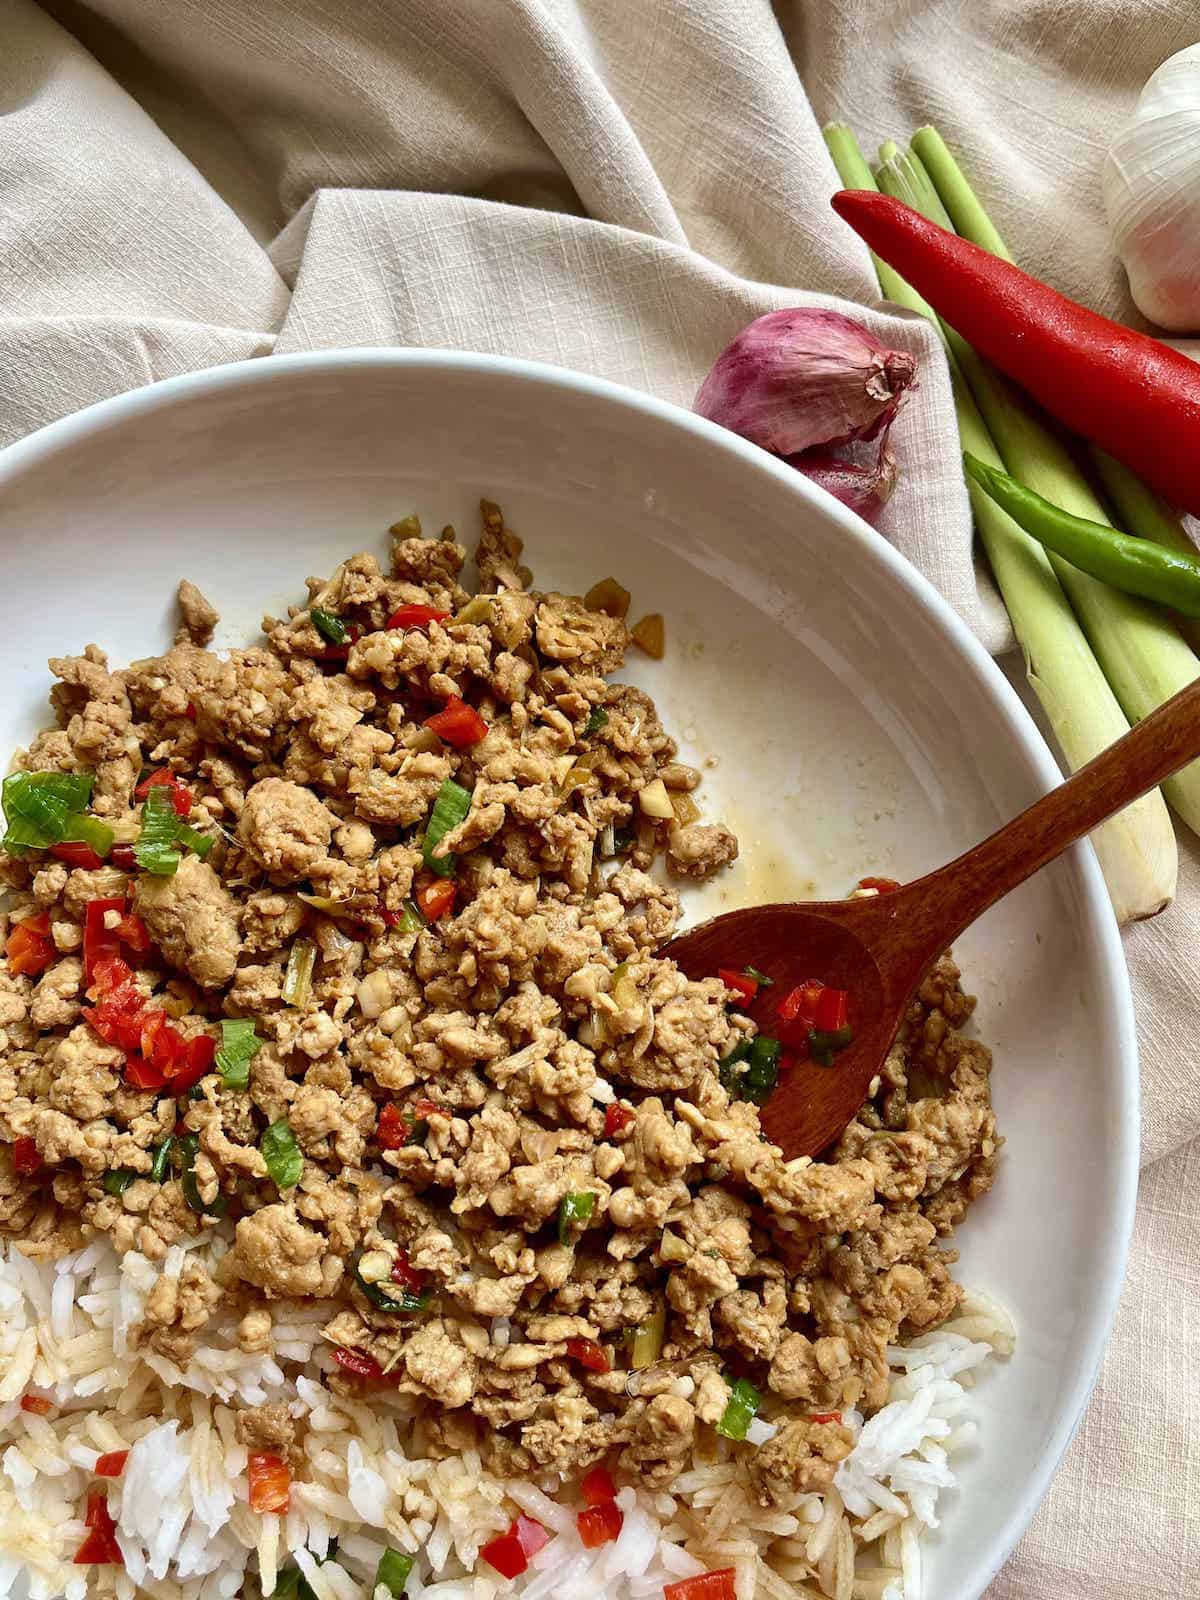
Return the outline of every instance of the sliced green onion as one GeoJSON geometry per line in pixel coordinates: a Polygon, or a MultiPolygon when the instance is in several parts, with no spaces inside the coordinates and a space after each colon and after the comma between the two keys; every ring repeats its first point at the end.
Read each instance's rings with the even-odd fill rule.
{"type": "Polygon", "coordinates": [[[465,819],[471,807],[471,793],[448,777],[443,782],[436,798],[426,830],[423,846],[423,856],[426,867],[439,876],[448,877],[454,875],[455,861],[452,855],[441,858],[434,857],[433,851],[442,838],[465,819]]]}
{"type": "Polygon", "coordinates": [[[717,1432],[730,1440],[741,1441],[746,1438],[750,1423],[754,1418],[762,1402],[762,1396],[755,1386],[744,1379],[730,1380],[727,1376],[726,1380],[731,1386],[731,1395],[723,1414],[715,1426],[717,1432]]]}
{"type": "Polygon", "coordinates": [[[165,1181],[168,1172],[175,1143],[175,1138],[171,1136],[154,1148],[150,1177],[154,1182],[161,1183],[165,1181]]]}
{"type": "Polygon", "coordinates": [[[392,1314],[422,1312],[427,1309],[432,1292],[426,1288],[415,1294],[410,1290],[385,1282],[371,1282],[363,1278],[356,1266],[355,1279],[359,1287],[371,1303],[379,1309],[392,1314]],[[394,1289],[395,1293],[388,1292],[394,1289]]]}
{"type": "Polygon", "coordinates": [[[406,1585],[415,1561],[414,1555],[402,1553],[388,1547],[379,1561],[374,1582],[376,1587],[383,1585],[396,1600],[404,1594],[406,1585]]]}
{"type": "Polygon", "coordinates": [[[596,1196],[590,1192],[570,1192],[563,1197],[558,1212],[557,1230],[559,1243],[565,1245],[569,1242],[572,1230],[576,1226],[581,1228],[585,1226],[593,1214],[596,1196]]]}
{"type": "Polygon", "coordinates": [[[644,1369],[658,1360],[663,1348],[666,1322],[666,1306],[661,1300],[647,1319],[635,1329],[631,1353],[631,1367],[635,1370],[644,1369]]]}
{"type": "Polygon", "coordinates": [[[249,1064],[263,1043],[256,1035],[254,1021],[247,1019],[224,1019],[220,1022],[222,1041],[215,1057],[215,1065],[226,1088],[240,1090],[249,1088],[249,1064]]]}
{"type": "Polygon", "coordinates": [[[106,1172],[102,1181],[102,1186],[107,1193],[114,1196],[122,1196],[135,1180],[136,1174],[131,1168],[119,1167],[106,1172]]]}
{"type": "Polygon", "coordinates": [[[170,876],[176,872],[181,858],[176,842],[178,838],[180,820],[174,808],[167,785],[160,784],[150,788],[143,803],[140,836],[133,846],[134,857],[143,869],[155,875],[170,876]]]}
{"type": "Polygon", "coordinates": [[[7,827],[3,842],[5,849],[46,848],[67,838],[68,819],[74,819],[89,803],[93,781],[91,774],[48,772],[17,772],[4,779],[0,796],[7,827]]]}
{"type": "Polygon", "coordinates": [[[177,822],[176,835],[178,842],[186,846],[202,859],[207,857],[215,842],[215,835],[200,833],[181,821],[177,822]]]}
{"type": "Polygon", "coordinates": [[[265,1130],[260,1143],[260,1149],[271,1177],[281,1191],[295,1186],[303,1174],[304,1159],[286,1116],[273,1123],[265,1130]]]}
{"type": "Polygon", "coordinates": [[[410,900],[405,901],[403,913],[397,926],[401,933],[418,933],[428,924],[414,901],[410,900]]]}
{"type": "Polygon", "coordinates": [[[348,635],[348,625],[342,618],[331,612],[322,608],[313,608],[310,612],[311,621],[318,632],[333,646],[340,647],[346,643],[348,635]]]}
{"type": "Polygon", "coordinates": [[[608,723],[609,719],[608,713],[604,707],[597,705],[591,711],[584,732],[585,736],[595,734],[608,723]]]}
{"type": "Polygon", "coordinates": [[[853,1040],[853,1030],[848,1024],[834,1031],[809,1029],[808,1039],[811,1058],[820,1065],[827,1067],[833,1066],[835,1054],[846,1048],[853,1040]]]}
{"type": "Polygon", "coordinates": [[[745,975],[755,980],[761,988],[769,987],[774,985],[775,980],[753,966],[747,965],[743,970],[745,975]]]}
{"type": "Polygon", "coordinates": [[[113,845],[114,831],[98,819],[79,812],[68,814],[63,835],[63,842],[81,842],[87,844],[98,856],[106,857],[113,845]]]}
{"type": "Polygon", "coordinates": [[[300,1007],[306,1004],[311,990],[311,981],[317,952],[313,940],[298,937],[293,943],[289,955],[282,988],[282,997],[285,1003],[292,1006],[300,1007]]]}
{"type": "Polygon", "coordinates": [[[211,1204],[207,1204],[201,1197],[195,1172],[195,1159],[199,1149],[199,1136],[195,1133],[189,1133],[180,1137],[178,1142],[181,1156],[181,1182],[185,1200],[190,1209],[199,1214],[214,1217],[223,1216],[228,1207],[228,1197],[219,1193],[211,1204]]]}

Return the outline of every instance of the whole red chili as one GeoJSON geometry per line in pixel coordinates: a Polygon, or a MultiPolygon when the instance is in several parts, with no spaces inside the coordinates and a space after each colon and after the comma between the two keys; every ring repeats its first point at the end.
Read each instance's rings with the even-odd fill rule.
{"type": "Polygon", "coordinates": [[[941,228],[898,200],[874,191],[842,191],[833,196],[833,209],[971,345],[1024,388],[1063,424],[1108,451],[1180,508],[1200,514],[1200,365],[1167,345],[1091,311],[972,242],[941,228]]]}

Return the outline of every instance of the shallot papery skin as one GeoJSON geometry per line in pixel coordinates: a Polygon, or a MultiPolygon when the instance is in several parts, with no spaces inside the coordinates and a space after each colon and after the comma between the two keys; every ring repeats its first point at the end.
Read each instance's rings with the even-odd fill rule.
{"type": "Polygon", "coordinates": [[[832,446],[873,437],[892,422],[906,390],[916,383],[916,362],[912,355],[883,347],[866,328],[835,311],[795,308],[765,314],[744,328],[720,355],[696,395],[694,411],[778,455],[789,457],[818,446],[832,446]]]}
{"type": "Polygon", "coordinates": [[[868,522],[874,523],[895,488],[897,473],[895,458],[888,447],[886,432],[876,440],[855,442],[833,449],[819,448],[786,458],[789,464],[803,473],[868,522]]]}

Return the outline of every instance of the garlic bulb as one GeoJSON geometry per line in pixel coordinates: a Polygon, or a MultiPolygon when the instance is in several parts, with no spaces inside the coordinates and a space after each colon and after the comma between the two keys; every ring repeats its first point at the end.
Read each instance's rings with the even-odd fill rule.
{"type": "Polygon", "coordinates": [[[1117,133],[1110,148],[1103,176],[1103,191],[1113,244],[1126,269],[1134,302],[1147,318],[1173,333],[1200,332],[1200,43],[1181,50],[1157,69],[1144,88],[1132,120],[1117,133]]]}

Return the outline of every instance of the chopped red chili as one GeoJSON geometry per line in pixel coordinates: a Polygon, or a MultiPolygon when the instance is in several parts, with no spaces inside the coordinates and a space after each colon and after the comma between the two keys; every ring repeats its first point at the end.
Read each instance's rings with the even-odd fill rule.
{"type": "Polygon", "coordinates": [[[135,799],[144,801],[151,787],[162,785],[169,788],[172,805],[177,815],[184,818],[190,814],[194,802],[192,793],[181,781],[176,774],[165,767],[154,772],[135,788],[135,799]]]}
{"type": "Polygon", "coordinates": [[[130,1451],[126,1449],[99,1455],[93,1470],[97,1476],[112,1478],[118,1477],[123,1473],[130,1451]]]}
{"type": "Polygon", "coordinates": [[[458,697],[451,697],[441,711],[425,720],[423,726],[434,732],[445,742],[457,748],[464,748],[474,745],[486,737],[489,728],[477,711],[458,697]]]}
{"type": "Polygon", "coordinates": [[[496,1538],[480,1550],[481,1557],[505,1578],[515,1578],[527,1570],[530,1558],[548,1542],[549,1536],[540,1523],[522,1515],[515,1519],[506,1533],[496,1538]]]}
{"type": "Polygon", "coordinates": [[[840,1423],[842,1420],[842,1413],[838,1411],[810,1414],[810,1420],[815,1423],[824,1424],[833,1422],[840,1423]]]}
{"type": "Polygon", "coordinates": [[[736,1600],[734,1569],[730,1567],[704,1573],[663,1586],[664,1600],[736,1600]]]}
{"type": "Polygon", "coordinates": [[[40,1170],[43,1165],[43,1159],[34,1138],[29,1136],[22,1136],[15,1139],[12,1146],[12,1158],[15,1171],[22,1176],[31,1176],[40,1170]]]}
{"type": "Polygon", "coordinates": [[[718,969],[718,976],[726,988],[734,992],[747,1004],[753,1001],[757,994],[759,986],[758,981],[746,973],[733,971],[726,969],[718,969]]]}
{"type": "Polygon", "coordinates": [[[195,705],[189,702],[184,711],[184,716],[190,721],[195,722],[197,718],[197,711],[195,705]]]}
{"type": "Polygon", "coordinates": [[[131,843],[114,844],[109,856],[109,863],[123,872],[132,872],[136,870],[138,865],[131,843]]]}
{"type": "Polygon", "coordinates": [[[376,1133],[377,1141],[382,1149],[391,1150],[402,1148],[406,1143],[412,1128],[398,1106],[393,1103],[387,1103],[381,1108],[378,1119],[376,1133]]]}
{"type": "Polygon", "coordinates": [[[848,1014],[848,991],[826,987],[819,994],[812,1021],[815,1028],[820,1031],[829,1032],[837,1031],[846,1025],[848,1014]]]}
{"type": "Polygon", "coordinates": [[[89,1530],[74,1559],[74,1564],[89,1565],[124,1565],[123,1557],[116,1539],[116,1528],[108,1509],[107,1496],[100,1493],[90,1493],[86,1499],[85,1524],[89,1530]]]}
{"type": "Polygon", "coordinates": [[[861,889],[872,889],[881,894],[894,892],[900,889],[901,885],[899,881],[884,877],[869,876],[863,878],[858,881],[857,887],[861,889]]]}
{"type": "Polygon", "coordinates": [[[393,1282],[418,1293],[425,1287],[427,1276],[426,1272],[413,1268],[410,1263],[407,1252],[401,1248],[393,1265],[391,1276],[393,1282]]]}
{"type": "Polygon", "coordinates": [[[51,846],[50,854],[63,861],[74,869],[95,870],[103,865],[103,860],[90,846],[80,841],[70,841],[51,846]]]}
{"type": "Polygon", "coordinates": [[[636,1112],[614,1100],[606,1107],[604,1129],[606,1137],[611,1138],[620,1133],[636,1122],[636,1112]]]}
{"type": "Polygon", "coordinates": [[[433,622],[442,622],[450,616],[449,612],[422,604],[415,603],[403,605],[389,617],[386,625],[388,629],[401,628],[426,627],[433,622]]]}
{"type": "Polygon", "coordinates": [[[596,1549],[617,1538],[623,1526],[623,1513],[612,1499],[577,1513],[577,1526],[581,1541],[587,1549],[596,1549]]]}
{"type": "Polygon", "coordinates": [[[586,1473],[580,1484],[580,1490],[586,1505],[595,1506],[615,1499],[616,1485],[611,1475],[603,1465],[597,1464],[586,1473]]]}
{"type": "Polygon", "coordinates": [[[367,1353],[338,1346],[332,1352],[333,1361],[352,1375],[371,1381],[379,1381],[385,1377],[383,1370],[377,1361],[367,1353]]]}
{"type": "Polygon", "coordinates": [[[269,1452],[251,1452],[248,1459],[249,1501],[251,1511],[262,1513],[287,1513],[289,1506],[291,1474],[288,1465],[278,1456],[269,1452]]]}
{"type": "Polygon", "coordinates": [[[32,1395],[25,1395],[20,1402],[20,1409],[31,1414],[43,1416],[48,1414],[53,1408],[51,1401],[43,1397],[32,1395]]]}
{"type": "Polygon", "coordinates": [[[26,975],[34,976],[41,973],[54,961],[57,952],[50,931],[49,914],[44,912],[14,925],[8,936],[5,947],[9,970],[13,976],[26,975]]]}
{"type": "MultiPolygon", "coordinates": [[[[91,899],[84,908],[83,967],[85,985],[92,985],[97,962],[104,957],[118,957],[120,945],[120,923],[126,916],[126,902],[123,898],[91,899]],[[115,918],[113,925],[108,927],[107,918],[111,913],[115,918]]],[[[117,986],[110,981],[108,987],[117,986]]]]}
{"type": "Polygon", "coordinates": [[[786,1024],[798,1020],[809,1025],[813,1025],[820,996],[825,986],[820,980],[810,979],[786,993],[779,1006],[779,1016],[786,1024]]]}
{"type": "Polygon", "coordinates": [[[434,923],[453,909],[456,893],[456,885],[452,879],[438,878],[417,888],[415,894],[417,905],[427,922],[434,923]]]}
{"type": "Polygon", "coordinates": [[[611,1362],[600,1343],[580,1336],[566,1339],[566,1352],[568,1356],[577,1361],[588,1370],[604,1373],[611,1371],[611,1362]]]}

